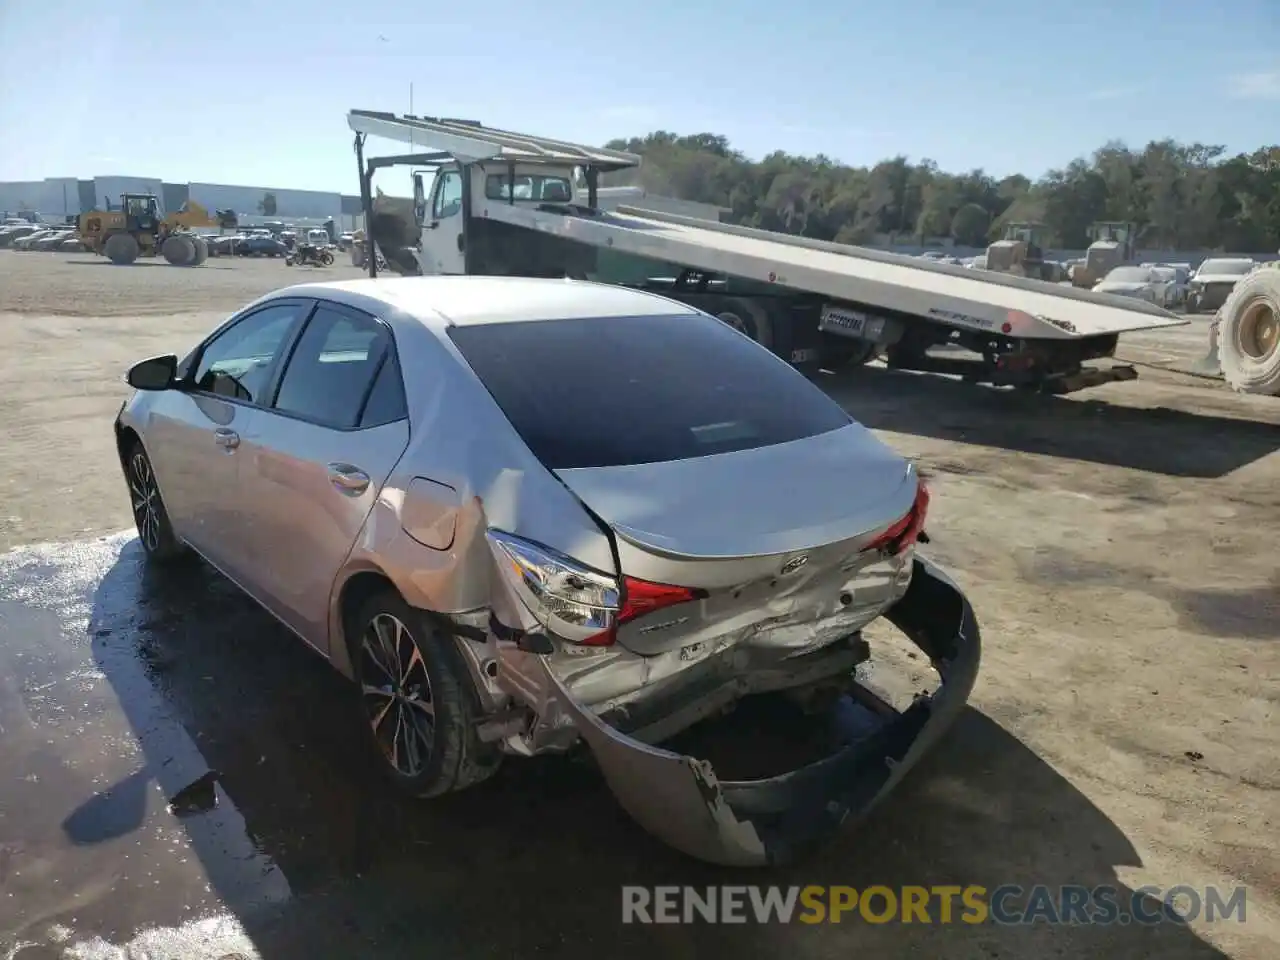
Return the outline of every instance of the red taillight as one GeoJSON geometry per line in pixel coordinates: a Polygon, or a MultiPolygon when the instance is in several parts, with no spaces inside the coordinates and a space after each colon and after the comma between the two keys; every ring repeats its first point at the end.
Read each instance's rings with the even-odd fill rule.
{"type": "Polygon", "coordinates": [[[908,513],[892,525],[865,547],[863,551],[886,550],[895,555],[900,554],[916,542],[920,536],[926,521],[930,497],[926,486],[921,482],[918,486],[914,502],[908,513]]]}
{"type": "Polygon", "coordinates": [[[619,626],[661,609],[702,598],[706,593],[697,589],[650,582],[630,577],[624,577],[622,583],[622,604],[611,627],[579,642],[584,646],[608,646],[616,642],[616,631],[619,626]]]}

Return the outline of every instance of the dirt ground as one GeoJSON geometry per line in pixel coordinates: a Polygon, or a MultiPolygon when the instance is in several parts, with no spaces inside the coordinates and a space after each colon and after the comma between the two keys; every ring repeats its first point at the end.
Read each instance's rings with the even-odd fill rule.
{"type": "MultiPolygon", "coordinates": [[[[983,628],[985,657],[970,713],[939,750],[968,757],[969,770],[921,768],[904,786],[903,798],[863,828],[881,838],[873,864],[857,859],[862,840],[779,883],[1020,883],[1248,887],[1247,922],[1194,923],[1181,929],[1084,931],[1040,925],[1019,930],[928,927],[893,934],[867,924],[769,935],[773,952],[825,959],[872,947],[871,954],[968,958],[1077,956],[1272,959],[1280,955],[1280,769],[1276,761],[1280,665],[1280,398],[1236,397],[1219,383],[1162,370],[1202,343],[1203,327],[1123,340],[1121,354],[1144,363],[1140,379],[1061,398],[1010,393],[872,367],[822,380],[828,392],[931,476],[930,551],[965,585],[983,628]]],[[[128,528],[130,513],[113,451],[110,420],[127,391],[120,378],[130,361],[157,353],[182,352],[225,315],[256,295],[301,279],[354,276],[352,268],[286,268],[281,261],[211,261],[201,270],[148,265],[116,269],[94,258],[0,251],[0,552],[25,544],[83,539],[128,528]]],[[[668,937],[665,955],[695,955],[668,937]]]]}

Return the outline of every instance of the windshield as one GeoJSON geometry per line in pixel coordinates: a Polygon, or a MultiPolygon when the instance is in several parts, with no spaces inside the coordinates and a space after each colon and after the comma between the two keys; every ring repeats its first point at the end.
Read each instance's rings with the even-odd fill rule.
{"type": "Polygon", "coordinates": [[[1231,259],[1212,259],[1204,262],[1200,267],[1198,272],[1206,275],[1221,274],[1242,276],[1250,272],[1253,266],[1253,262],[1249,260],[1231,259]]]}
{"type": "MultiPolygon", "coordinates": [[[[573,198],[573,190],[569,180],[561,176],[535,175],[517,175],[514,180],[514,199],[559,203],[570,203],[573,198]]],[[[485,197],[492,200],[512,199],[512,189],[507,175],[490,175],[486,178],[485,189],[485,197]]]]}
{"type": "Polygon", "coordinates": [[[705,315],[620,317],[469,325],[449,328],[449,336],[532,452],[549,469],[614,466],[670,461],[757,448],[802,439],[844,427],[853,421],[842,409],[802,375],[724,323],[705,315]]]}
{"type": "Polygon", "coordinates": [[[1134,267],[1119,267],[1111,271],[1105,278],[1105,282],[1112,283],[1147,283],[1151,278],[1152,272],[1150,268],[1134,267]]]}

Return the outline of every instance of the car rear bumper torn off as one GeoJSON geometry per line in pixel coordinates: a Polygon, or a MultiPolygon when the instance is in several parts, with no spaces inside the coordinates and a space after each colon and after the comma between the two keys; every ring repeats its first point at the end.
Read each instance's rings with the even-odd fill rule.
{"type": "Polygon", "coordinates": [[[917,698],[906,710],[894,711],[872,694],[865,699],[841,698],[831,709],[845,736],[840,751],[800,768],[761,780],[720,781],[709,762],[640,742],[617,731],[575,700],[544,661],[545,680],[591,749],[612,792],[624,808],[646,830],[674,848],[701,860],[732,866],[770,865],[789,861],[821,844],[844,824],[867,813],[935,743],[965,706],[977,676],[980,655],[980,634],[972,608],[957,585],[939,569],[917,555],[910,588],[885,616],[928,657],[942,680],[934,694],[917,698]]]}

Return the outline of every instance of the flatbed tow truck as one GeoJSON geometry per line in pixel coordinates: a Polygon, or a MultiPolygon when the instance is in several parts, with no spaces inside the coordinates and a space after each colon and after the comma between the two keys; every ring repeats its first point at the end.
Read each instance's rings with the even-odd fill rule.
{"type": "MultiPolygon", "coordinates": [[[[390,267],[401,275],[472,274],[564,277],[622,284],[657,292],[721,318],[796,366],[834,369],[884,356],[889,366],[958,375],[970,381],[1060,393],[1138,376],[1133,366],[1085,367],[1086,362],[1113,357],[1120,333],[1184,325],[1189,321],[1151,304],[1027,278],[980,272],[886,252],[623,206],[604,212],[598,203],[600,175],[641,166],[638,155],[486,127],[472,121],[352,109],[348,116],[360,173],[361,195],[368,232],[390,267]],[[375,194],[374,174],[392,166],[412,167],[413,200],[375,194]],[[368,136],[409,143],[421,152],[376,158],[364,155],[368,136]]],[[[378,276],[377,258],[367,258],[369,276],[378,276]]]]}

